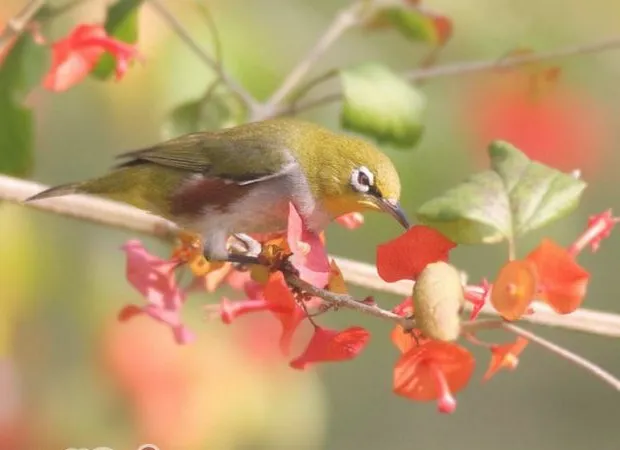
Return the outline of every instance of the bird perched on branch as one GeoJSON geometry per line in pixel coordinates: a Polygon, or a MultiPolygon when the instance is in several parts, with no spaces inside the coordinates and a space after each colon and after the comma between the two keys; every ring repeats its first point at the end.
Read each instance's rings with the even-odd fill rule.
{"type": "Polygon", "coordinates": [[[109,173],[99,178],[52,187],[26,200],[31,201],[77,193],[93,194],[126,203],[172,221],[184,229],[196,231],[203,236],[205,257],[211,261],[227,261],[244,264],[257,264],[256,256],[228,252],[227,239],[234,234],[278,233],[286,231],[289,205],[293,204],[309,229],[319,231],[335,218],[348,213],[374,210],[388,213],[407,229],[408,222],[398,203],[401,189],[398,173],[388,157],[371,144],[359,138],[333,132],[312,123],[286,118],[251,123],[212,132],[197,132],[181,136],[147,148],[118,155],[124,160],[109,173]]]}

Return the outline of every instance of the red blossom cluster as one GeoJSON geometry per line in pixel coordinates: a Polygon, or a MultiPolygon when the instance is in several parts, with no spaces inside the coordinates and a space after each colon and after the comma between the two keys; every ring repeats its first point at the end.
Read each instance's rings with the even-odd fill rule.
{"type": "MultiPolygon", "coordinates": [[[[128,280],[147,298],[147,306],[127,306],[120,315],[124,320],[138,313],[145,313],[168,325],[179,343],[188,342],[192,335],[182,324],[179,313],[187,294],[175,282],[174,269],[187,264],[200,281],[191,285],[212,292],[224,283],[244,294],[245,299],[234,301],[224,297],[218,305],[208,305],[207,310],[227,325],[244,315],[261,312],[271,314],[281,324],[280,347],[283,356],[289,357],[293,337],[302,322],[307,319],[315,329],[304,351],[289,362],[292,368],[303,369],[315,363],[350,360],[359,355],[369,342],[370,333],[362,327],[354,326],[339,331],[322,327],[315,322],[317,314],[328,310],[330,305],[324,298],[309,295],[289,286],[282,272],[259,266],[241,272],[229,264],[211,265],[204,260],[197,236],[184,234],[184,242],[168,261],[150,255],[135,240],[126,244],[128,280]]],[[[574,259],[587,245],[595,249],[618,221],[608,212],[592,217],[585,232],[567,250],[547,239],[523,259],[508,261],[501,269],[493,285],[485,281],[480,285],[461,285],[463,300],[472,303],[471,325],[487,300],[505,320],[517,320],[524,314],[531,313],[534,298],[547,302],[557,313],[566,314],[575,310],[584,298],[589,275],[574,259]]],[[[410,330],[396,324],[390,338],[400,353],[394,367],[393,389],[396,394],[417,401],[437,401],[439,412],[450,413],[456,408],[455,393],[466,387],[474,371],[475,361],[471,352],[455,340],[432,338],[418,320],[410,330]]],[[[273,259],[287,255],[302,279],[321,289],[340,294],[348,292],[337,264],[328,260],[323,237],[306,229],[296,209],[291,205],[287,235],[263,243],[264,254],[273,259]]],[[[377,247],[377,271],[384,281],[417,280],[438,262],[447,262],[455,244],[433,228],[420,225],[411,228],[402,235],[377,247]]],[[[480,341],[471,333],[463,331],[460,336],[470,343],[486,347],[491,353],[490,363],[483,378],[488,381],[500,368],[514,369],[528,341],[521,337],[507,344],[490,344],[480,341]]],[[[416,319],[414,304],[423,308],[429,306],[419,302],[435,302],[430,310],[439,315],[442,308],[440,293],[432,291],[421,298],[408,297],[392,311],[402,317],[416,319]]],[[[444,319],[438,316],[437,322],[441,327],[444,319]]],[[[455,314],[461,315],[462,305],[455,314]]]]}
{"type": "MultiPolygon", "coordinates": [[[[134,60],[143,58],[138,50],[132,45],[109,36],[102,24],[79,24],[65,37],[51,43],[51,64],[43,79],[42,87],[55,92],[61,92],[67,90],[83,81],[96,67],[103,55],[107,53],[113,56],[115,60],[115,72],[116,80],[121,80],[128,70],[130,65],[134,60]]],[[[48,45],[45,38],[41,33],[37,24],[33,23],[27,29],[32,35],[36,44],[43,45],[48,45]]],[[[0,64],[6,55],[8,51],[0,56],[0,64]]]]}

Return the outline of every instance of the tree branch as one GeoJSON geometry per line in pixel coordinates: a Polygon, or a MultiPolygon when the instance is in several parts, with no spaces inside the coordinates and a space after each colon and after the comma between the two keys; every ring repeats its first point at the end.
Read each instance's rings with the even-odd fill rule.
{"type": "Polygon", "coordinates": [[[6,23],[5,27],[0,34],[0,58],[6,52],[16,38],[18,38],[41,8],[45,5],[45,0],[31,0],[12,18],[6,23]]]}
{"type": "MultiPolygon", "coordinates": [[[[404,78],[412,82],[443,77],[474,74],[493,70],[511,68],[538,62],[612,50],[620,48],[620,36],[613,37],[587,44],[568,47],[542,52],[504,58],[495,60],[465,61],[412,70],[403,74],[404,78]]],[[[339,101],[343,98],[341,92],[332,92],[315,99],[311,99],[305,102],[299,102],[297,106],[286,105],[272,111],[273,116],[279,116],[291,113],[296,113],[339,101]]]]}
{"type": "MultiPolygon", "coordinates": [[[[178,230],[176,226],[170,222],[137,209],[120,203],[84,195],[74,195],[65,197],[52,198],[25,204],[29,207],[108,226],[148,235],[169,241],[173,240],[178,230]]],[[[620,337],[620,315],[581,308],[569,315],[558,315],[544,304],[534,303],[536,313],[524,316],[523,320],[538,324],[557,327],[610,337],[620,337]]],[[[371,265],[338,257],[334,257],[348,283],[376,291],[405,296],[411,295],[413,282],[387,283],[377,276],[376,268],[371,265]]],[[[314,295],[319,295],[328,302],[392,321],[406,326],[409,322],[389,311],[359,302],[350,296],[342,296],[308,285],[301,280],[289,280],[291,284],[314,295]]],[[[7,176],[0,175],[0,199],[21,205],[23,200],[45,189],[44,185],[7,176]]],[[[498,316],[490,305],[485,305],[482,311],[486,315],[498,316]]]]}
{"type": "Polygon", "coordinates": [[[341,10],[336,16],[334,20],[311,49],[292,70],[289,74],[263,107],[263,110],[259,112],[255,120],[261,120],[267,117],[272,117],[276,115],[274,111],[298,85],[321,57],[347,30],[355,25],[358,21],[362,5],[360,2],[355,1],[347,7],[341,10]]]}
{"type": "Polygon", "coordinates": [[[259,104],[253,96],[248,91],[226,72],[210,54],[191,36],[186,28],[161,0],[149,0],[150,4],[162,18],[186,45],[208,66],[215,71],[225,84],[248,108],[252,115],[259,108],[259,104]]]}
{"type": "Polygon", "coordinates": [[[620,380],[599,366],[588,360],[572,352],[518,326],[510,323],[503,322],[501,325],[502,328],[524,338],[541,346],[561,357],[583,368],[600,379],[607,383],[617,391],[620,391],[620,380]]]}

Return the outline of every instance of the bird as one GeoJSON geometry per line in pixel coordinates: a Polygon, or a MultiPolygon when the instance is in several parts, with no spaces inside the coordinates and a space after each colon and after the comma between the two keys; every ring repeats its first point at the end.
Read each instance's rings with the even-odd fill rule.
{"type": "Polygon", "coordinates": [[[286,232],[290,203],[294,206],[309,231],[320,232],[335,218],[353,212],[379,211],[388,214],[405,228],[409,228],[409,222],[399,203],[401,188],[399,175],[390,158],[373,144],[360,137],[333,131],[315,123],[294,118],[277,118],[243,124],[213,131],[202,131],[185,134],[152,146],[118,155],[119,163],[106,174],[97,178],[51,187],[25,200],[29,202],[73,194],[90,194],[122,202],[169,220],[186,230],[193,230],[203,237],[203,252],[206,260],[246,264],[258,264],[258,256],[229,251],[227,243],[231,236],[273,235],[286,232]]]}

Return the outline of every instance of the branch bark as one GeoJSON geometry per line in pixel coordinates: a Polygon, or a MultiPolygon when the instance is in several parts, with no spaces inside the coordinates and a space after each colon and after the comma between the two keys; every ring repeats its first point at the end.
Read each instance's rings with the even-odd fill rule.
{"type": "Polygon", "coordinates": [[[31,0],[12,18],[8,21],[5,27],[0,34],[0,59],[2,57],[12,44],[24,31],[28,25],[45,4],[45,0],[31,0]]]}
{"type": "MultiPolygon", "coordinates": [[[[133,232],[152,236],[171,242],[179,231],[173,223],[123,204],[86,195],[74,195],[65,197],[52,198],[30,203],[24,205],[32,208],[133,232]]],[[[524,316],[523,320],[537,324],[556,327],[609,337],[620,337],[620,315],[581,308],[569,315],[558,315],[545,305],[536,302],[533,307],[536,312],[532,315],[524,316]]],[[[375,266],[339,257],[334,257],[348,283],[376,291],[403,296],[411,295],[413,283],[403,281],[395,283],[387,283],[378,277],[375,266]]],[[[403,318],[387,310],[362,303],[350,296],[341,296],[308,285],[301,280],[288,280],[294,285],[314,295],[319,295],[327,301],[336,305],[352,309],[403,325],[409,324],[403,318]]],[[[0,175],[0,200],[21,204],[23,200],[47,188],[47,186],[7,176],[0,175]]],[[[489,304],[482,309],[483,315],[498,316],[489,304]]]]}

